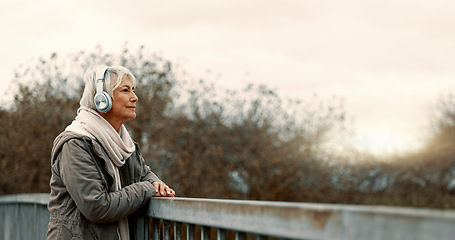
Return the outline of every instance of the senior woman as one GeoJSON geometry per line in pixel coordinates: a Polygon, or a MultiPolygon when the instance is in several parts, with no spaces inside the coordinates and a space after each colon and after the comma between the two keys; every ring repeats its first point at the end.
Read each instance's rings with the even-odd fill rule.
{"type": "Polygon", "coordinates": [[[86,71],[84,76],[85,86],[75,120],[60,134],[55,139],[51,155],[51,177],[50,184],[51,190],[48,208],[50,212],[50,220],[46,239],[134,239],[137,221],[137,210],[143,206],[154,196],[165,196],[173,197],[176,193],[157,177],[145,163],[137,143],[133,142],[124,125],[125,120],[136,118],[135,110],[138,99],[135,93],[136,79],[128,69],[120,66],[97,66],[86,71]]]}

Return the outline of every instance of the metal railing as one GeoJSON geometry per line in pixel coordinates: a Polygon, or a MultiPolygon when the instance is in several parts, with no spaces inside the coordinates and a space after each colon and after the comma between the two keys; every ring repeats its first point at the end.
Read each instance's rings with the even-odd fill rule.
{"type": "MultiPolygon", "coordinates": [[[[455,239],[455,211],[449,211],[422,209],[373,206],[279,202],[206,199],[173,198],[155,198],[150,203],[143,226],[147,226],[148,218],[152,219],[152,235],[154,240],[162,239],[170,240],[173,236],[175,240],[185,239],[192,240],[196,238],[204,239],[256,239],[260,240],[269,238],[276,239],[364,239],[368,240],[399,239],[419,240],[446,239],[455,239]]],[[[148,229],[144,229],[142,237],[147,238],[148,229]]]]}
{"type": "MultiPolygon", "coordinates": [[[[364,239],[370,240],[381,239],[410,239],[414,240],[449,239],[455,239],[455,211],[369,206],[329,204],[299,203],[210,199],[178,198],[153,198],[148,206],[142,210],[144,217],[138,221],[138,239],[191,240],[198,239],[234,239],[238,240],[251,239],[364,239]]],[[[48,194],[21,194],[0,197],[0,239],[45,239],[49,215],[46,206],[49,199],[48,194]]]]}
{"type": "Polygon", "coordinates": [[[47,209],[47,205],[49,201],[49,194],[19,194],[17,195],[10,195],[0,196],[0,239],[5,240],[16,240],[42,239],[46,239],[47,228],[49,220],[49,213],[47,209]]]}

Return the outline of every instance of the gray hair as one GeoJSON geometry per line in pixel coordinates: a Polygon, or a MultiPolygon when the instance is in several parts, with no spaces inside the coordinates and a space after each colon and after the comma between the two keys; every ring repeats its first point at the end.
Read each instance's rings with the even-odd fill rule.
{"type": "MultiPolygon", "coordinates": [[[[136,87],[136,79],[132,73],[126,68],[122,66],[110,66],[107,70],[104,81],[103,89],[113,98],[113,91],[120,86],[122,80],[125,76],[129,78],[132,82],[134,87],[136,87]]],[[[108,66],[98,65],[90,68],[85,72],[83,77],[85,84],[84,90],[82,96],[80,100],[80,106],[93,109],[96,109],[94,102],[94,97],[96,93],[96,84],[95,75],[96,71],[108,66]]]]}

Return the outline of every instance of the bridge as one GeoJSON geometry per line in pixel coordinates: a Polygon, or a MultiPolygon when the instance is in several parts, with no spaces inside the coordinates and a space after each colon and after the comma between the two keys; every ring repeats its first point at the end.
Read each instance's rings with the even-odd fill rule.
{"type": "MultiPolygon", "coordinates": [[[[139,220],[138,229],[138,239],[191,240],[197,239],[206,240],[210,239],[215,240],[233,239],[237,240],[254,239],[260,240],[269,239],[357,239],[380,240],[387,239],[432,240],[455,239],[455,211],[450,210],[446,211],[425,209],[351,205],[254,201],[211,199],[179,198],[153,198],[148,206],[143,209],[143,217],[139,220]]],[[[0,196],[0,239],[45,239],[49,215],[47,208],[49,198],[48,194],[20,194],[0,196]]]]}

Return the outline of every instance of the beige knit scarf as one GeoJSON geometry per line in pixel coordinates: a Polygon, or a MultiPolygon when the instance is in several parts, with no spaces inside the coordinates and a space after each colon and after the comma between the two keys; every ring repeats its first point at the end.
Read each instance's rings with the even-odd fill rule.
{"type": "MultiPolygon", "coordinates": [[[[114,175],[114,182],[113,187],[115,191],[122,189],[118,167],[124,166],[126,160],[135,150],[134,144],[124,125],[121,126],[119,132],[116,131],[109,122],[105,119],[94,109],[80,107],[77,112],[77,116],[73,122],[64,130],[69,131],[73,131],[98,140],[106,151],[110,159],[105,159],[107,170],[114,175]]],[[[119,221],[118,235],[121,240],[129,239],[128,222],[127,217],[119,221]]]]}

